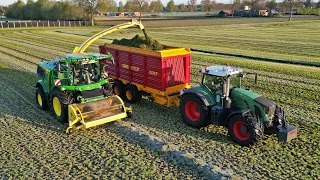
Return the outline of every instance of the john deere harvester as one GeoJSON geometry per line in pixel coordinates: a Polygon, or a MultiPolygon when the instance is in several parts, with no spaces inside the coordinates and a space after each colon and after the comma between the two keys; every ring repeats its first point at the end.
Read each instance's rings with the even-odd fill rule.
{"type": "Polygon", "coordinates": [[[277,133],[279,141],[285,142],[289,141],[297,136],[297,128],[292,125],[287,125],[285,118],[285,114],[281,107],[280,107],[261,95],[251,91],[248,89],[243,89],[241,85],[241,79],[249,74],[255,74],[255,83],[257,83],[257,74],[253,73],[244,73],[238,68],[226,66],[212,66],[201,69],[202,74],[203,73],[201,85],[180,91],[182,97],[180,104],[180,111],[184,122],[190,126],[198,128],[213,124],[227,127],[228,132],[233,140],[241,145],[250,145],[255,143],[262,137],[264,133],[277,133]]]}
{"type": "Polygon", "coordinates": [[[108,74],[105,70],[106,63],[105,65],[101,60],[112,59],[112,55],[96,54],[81,54],[69,54],[63,59],[59,59],[40,62],[37,69],[38,79],[39,79],[36,85],[36,91],[35,95],[38,108],[44,110],[50,108],[57,119],[62,122],[69,122],[69,128],[67,129],[67,133],[71,133],[71,131],[82,128],[88,128],[131,116],[131,109],[124,106],[123,101],[118,96],[110,94],[108,90],[109,79],[108,74]]]}

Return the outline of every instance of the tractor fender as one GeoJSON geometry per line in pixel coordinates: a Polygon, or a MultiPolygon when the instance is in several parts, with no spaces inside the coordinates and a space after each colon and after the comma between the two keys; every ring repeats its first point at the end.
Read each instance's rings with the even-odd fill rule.
{"type": "Polygon", "coordinates": [[[202,91],[197,87],[193,88],[186,89],[180,92],[181,96],[188,94],[194,94],[199,97],[206,106],[211,106],[216,104],[215,100],[212,96],[212,95],[204,91],[202,91]]]}
{"type": "Polygon", "coordinates": [[[237,110],[233,112],[228,115],[225,121],[224,126],[227,126],[228,124],[228,122],[230,118],[231,117],[236,114],[240,114],[243,115],[251,112],[251,110],[249,109],[239,109],[241,110],[237,110]]]}
{"type": "Polygon", "coordinates": [[[48,90],[46,84],[45,83],[42,79],[38,81],[36,85],[36,87],[42,87],[45,93],[48,93],[48,90]]]}

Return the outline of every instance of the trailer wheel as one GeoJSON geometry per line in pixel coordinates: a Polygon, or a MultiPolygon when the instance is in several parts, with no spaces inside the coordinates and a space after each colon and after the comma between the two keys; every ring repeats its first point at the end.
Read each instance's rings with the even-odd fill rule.
{"type": "Polygon", "coordinates": [[[233,141],[243,146],[247,146],[252,145],[258,142],[262,138],[264,129],[262,124],[257,118],[238,114],[232,116],[228,123],[228,131],[233,141]]]}
{"type": "Polygon", "coordinates": [[[35,98],[37,107],[42,110],[44,110],[48,109],[48,106],[47,99],[44,92],[43,88],[40,86],[41,87],[36,87],[35,98]]]}
{"type": "Polygon", "coordinates": [[[185,94],[187,95],[183,95],[181,100],[180,103],[180,111],[183,121],[188,125],[192,127],[199,128],[207,126],[210,122],[208,118],[208,113],[206,109],[204,108],[206,107],[202,101],[197,95],[193,94],[185,94]]]}
{"type": "Polygon", "coordinates": [[[58,89],[54,89],[50,95],[50,99],[51,103],[52,111],[55,117],[58,121],[63,123],[68,122],[68,106],[71,102],[71,98],[70,97],[67,93],[63,92],[58,89]]]}
{"type": "Polygon", "coordinates": [[[124,85],[123,85],[122,81],[116,80],[113,82],[112,89],[114,94],[120,96],[118,97],[123,97],[123,89],[124,85]]]}
{"type": "Polygon", "coordinates": [[[142,94],[141,93],[136,86],[131,84],[127,84],[124,89],[124,99],[129,103],[134,103],[140,101],[142,97],[142,94]]]}

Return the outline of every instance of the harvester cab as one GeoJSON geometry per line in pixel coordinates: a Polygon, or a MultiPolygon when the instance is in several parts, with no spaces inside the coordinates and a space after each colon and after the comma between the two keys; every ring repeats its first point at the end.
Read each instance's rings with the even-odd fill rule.
{"type": "Polygon", "coordinates": [[[230,136],[238,144],[247,146],[258,142],[265,133],[277,133],[279,141],[286,143],[297,136],[297,129],[295,126],[286,124],[284,111],[277,105],[268,99],[248,89],[243,89],[240,80],[250,74],[255,74],[255,83],[257,83],[257,73],[244,73],[240,68],[226,66],[214,66],[206,67],[201,70],[202,74],[202,80],[200,85],[192,88],[183,90],[180,94],[182,95],[180,106],[180,112],[184,121],[190,126],[198,128],[213,124],[227,127],[230,136]]]}
{"type": "Polygon", "coordinates": [[[113,58],[111,54],[104,54],[89,53],[85,54],[68,54],[63,58],[56,58],[56,60],[46,61],[40,62],[37,69],[38,79],[36,86],[36,103],[39,109],[44,110],[50,108],[57,119],[62,122],[69,122],[68,133],[81,128],[88,128],[131,116],[132,108],[125,107],[123,102],[120,97],[112,95],[109,82],[108,72],[105,71],[107,64],[104,63],[108,58],[111,62],[113,58]]]}

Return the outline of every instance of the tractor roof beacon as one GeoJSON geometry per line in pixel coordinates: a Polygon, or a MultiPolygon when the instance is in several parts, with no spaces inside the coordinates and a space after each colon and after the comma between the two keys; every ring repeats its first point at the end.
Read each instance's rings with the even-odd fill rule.
{"type": "Polygon", "coordinates": [[[285,120],[285,114],[281,107],[280,107],[261,95],[241,87],[241,79],[248,75],[255,74],[255,83],[257,83],[257,73],[243,72],[241,69],[234,67],[227,66],[212,66],[203,68],[199,71],[202,72],[202,80],[200,85],[187,89],[181,90],[180,113],[185,123],[190,126],[198,128],[213,124],[226,127],[232,139],[238,144],[246,146],[251,145],[259,141],[264,133],[277,133],[279,141],[285,142],[289,141],[297,136],[297,128],[292,125],[288,125],[285,120]]]}

